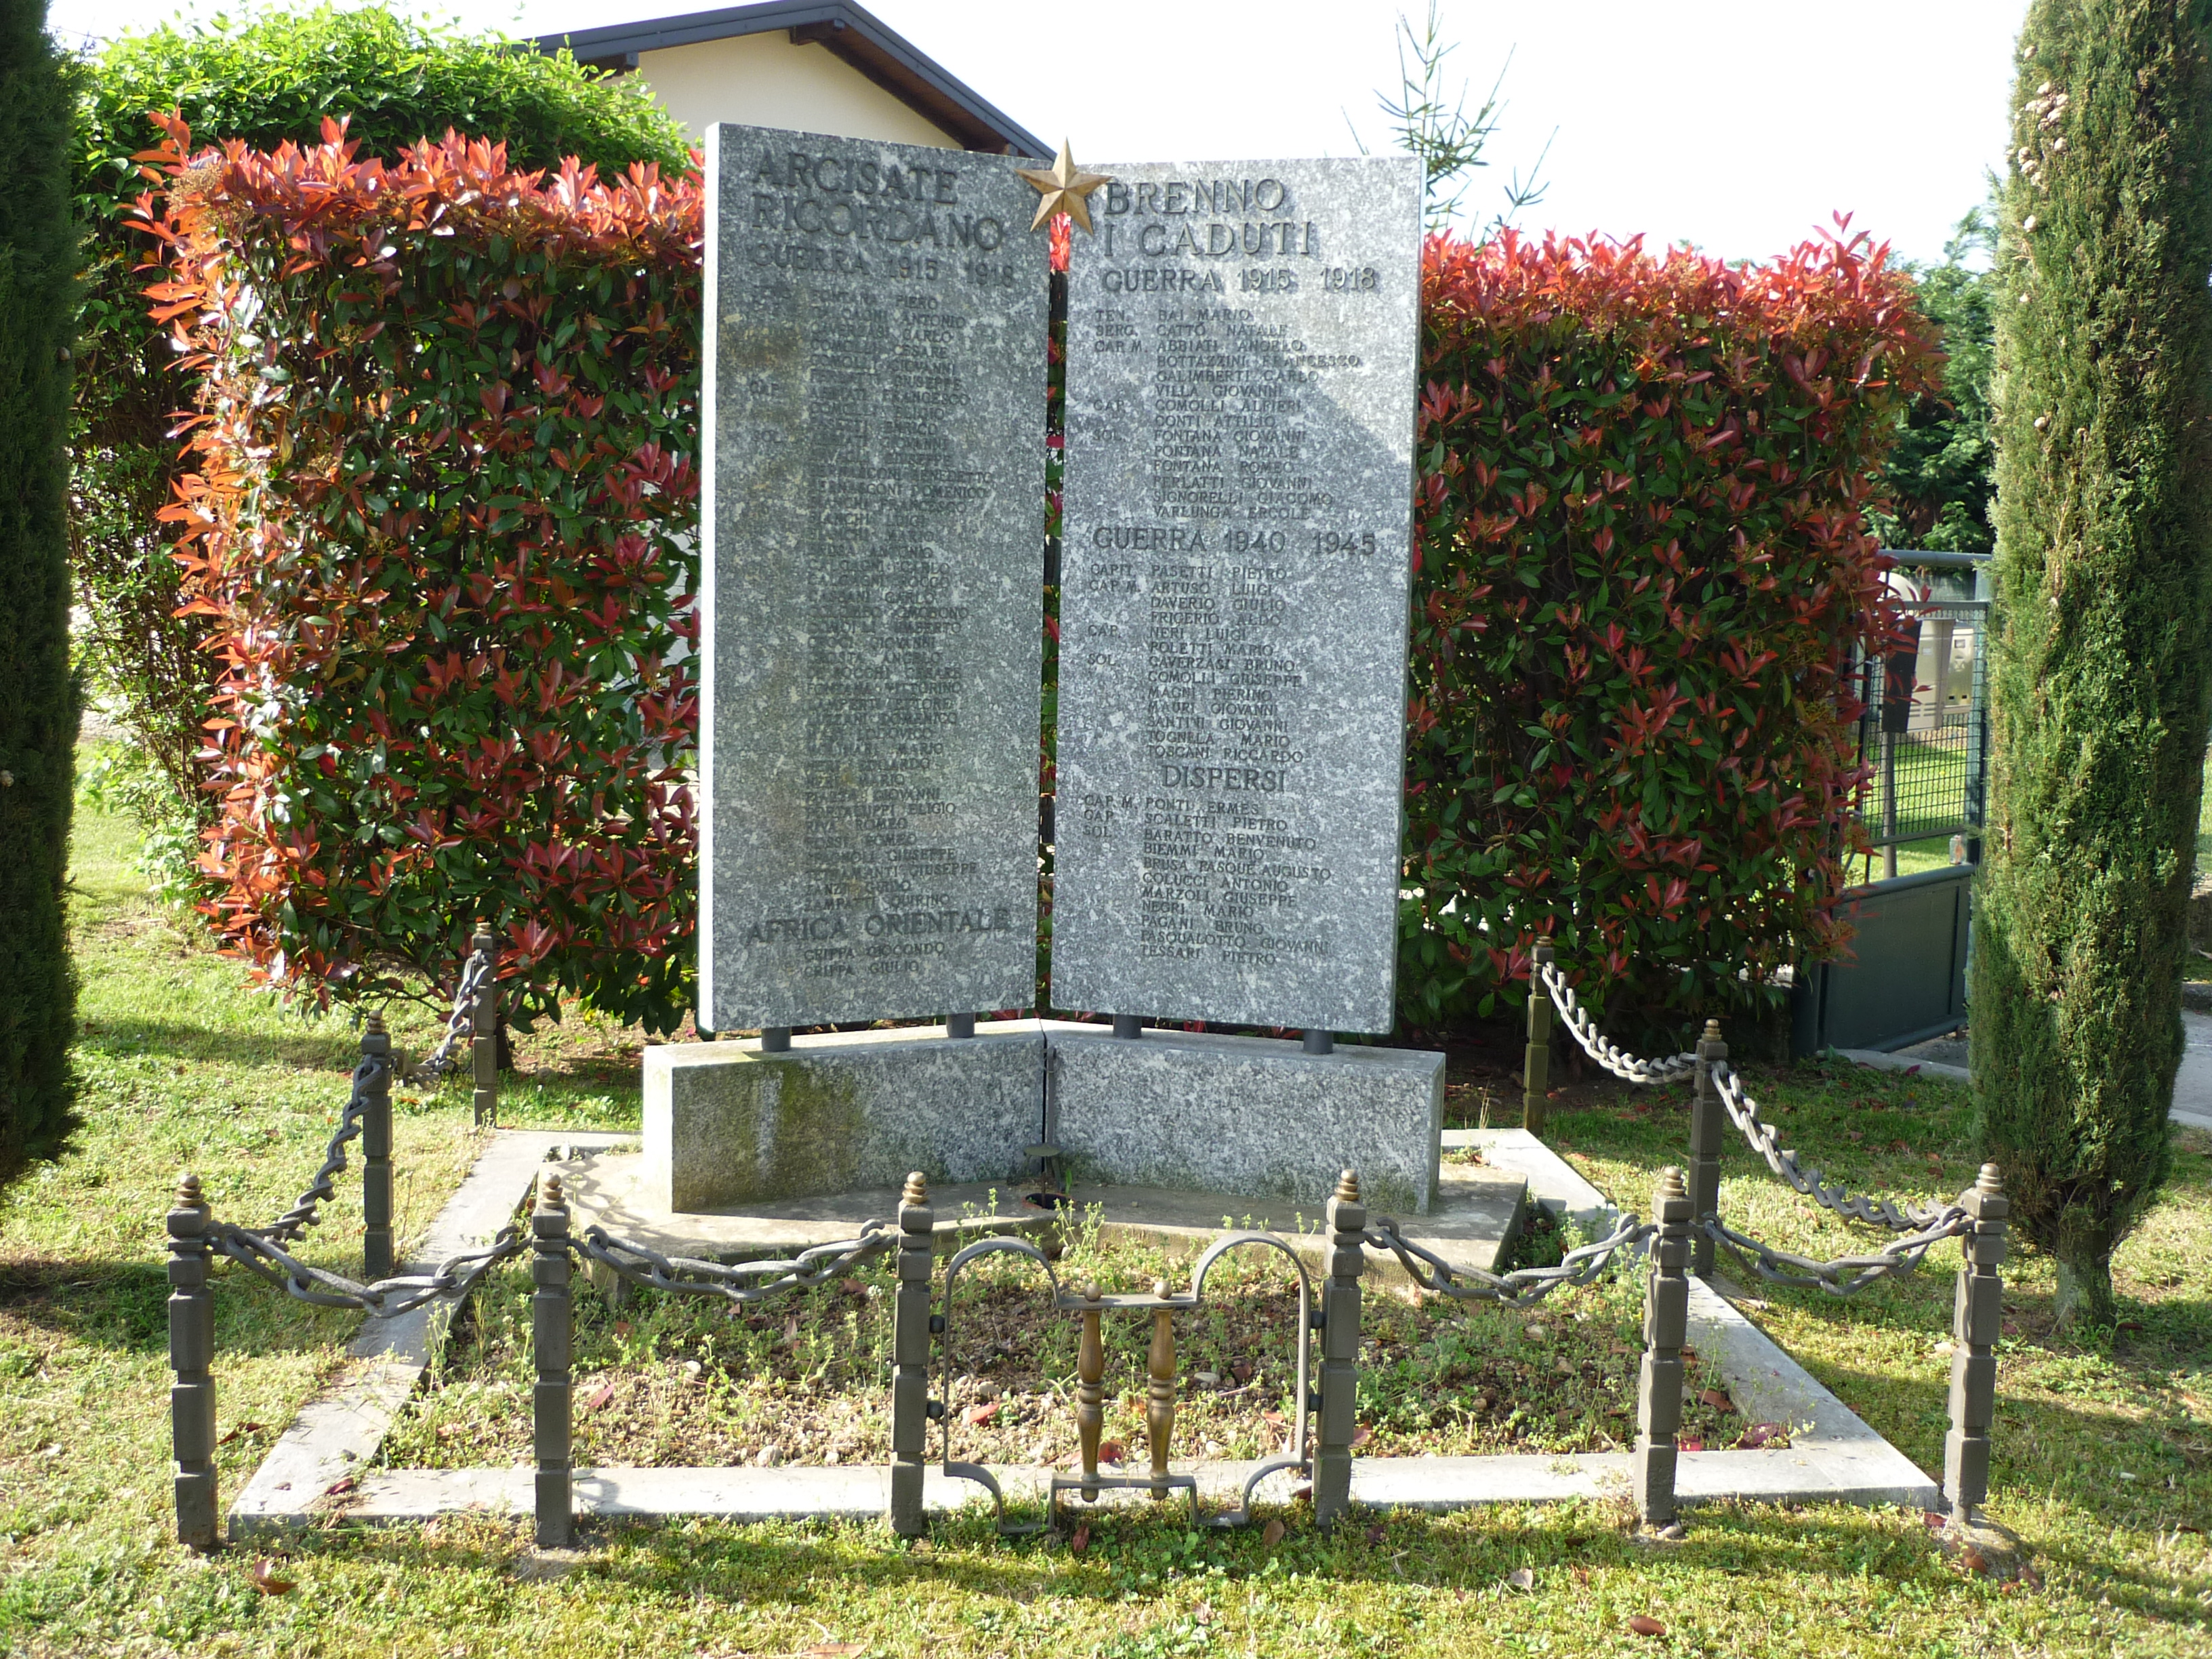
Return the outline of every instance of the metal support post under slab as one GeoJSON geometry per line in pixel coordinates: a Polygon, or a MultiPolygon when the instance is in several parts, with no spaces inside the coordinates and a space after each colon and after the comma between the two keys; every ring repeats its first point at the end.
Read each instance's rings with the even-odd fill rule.
{"type": "MultiPolygon", "coordinates": [[[[1694,1222],[1718,1214],[1719,1155],[1725,1130],[1723,1107],[1714,1076],[1715,1064],[1725,1061],[1729,1052],[1717,1020],[1709,1019],[1694,1050],[1697,1060],[1691,1129],[1691,1164],[1686,1184],[1694,1222]]],[[[1701,1278],[1710,1276],[1714,1267],[1714,1244],[1711,1237],[1699,1229],[1692,1241],[1692,1270],[1701,1278]]]]}
{"type": "Polygon", "coordinates": [[[1682,1347],[1686,1339],[1687,1278],[1692,1202],[1681,1170],[1670,1166],[1662,1171],[1652,1200],[1658,1234],[1651,1242],[1638,1399],[1638,1431],[1633,1455],[1632,1494],[1640,1520],[1648,1527],[1667,1526],[1676,1519],[1676,1479],[1683,1381],[1682,1347]]]}
{"type": "Polygon", "coordinates": [[[760,1036],[760,1052],[764,1054],[788,1052],[791,1048],[792,1027],[762,1027],[760,1036]]]}
{"type": "Polygon", "coordinates": [[[947,1036],[953,1039],[972,1039],[975,1035],[976,1016],[972,1012],[949,1014],[945,1021],[947,1036]]]}
{"type": "Polygon", "coordinates": [[[1366,1213],[1355,1170],[1345,1170],[1325,1208],[1324,1228],[1331,1236],[1328,1280],[1323,1289],[1319,1423],[1311,1480],[1316,1524],[1329,1526],[1349,1508],[1352,1443],[1357,1431],[1357,1363],[1360,1339],[1361,1294],[1366,1213]]]}
{"type": "Polygon", "coordinates": [[[1302,1050],[1308,1054],[1325,1055],[1334,1052],[1333,1032],[1324,1030],[1306,1029],[1302,1035],[1302,1050]]]}
{"type": "Polygon", "coordinates": [[[186,1174],[179,1181],[175,1206],[167,1213],[170,1362],[173,1374],[171,1393],[173,1450],[175,1462],[174,1493],[179,1542],[205,1554],[218,1547],[216,1444],[214,1388],[210,1372],[213,1345],[211,1295],[208,1282],[209,1248],[205,1235],[212,1215],[196,1176],[186,1174]]]}
{"type": "Polygon", "coordinates": [[[1133,1015],[1115,1014],[1113,1018],[1112,1035],[1117,1038],[1135,1040],[1140,1037],[1144,1025],[1140,1017],[1133,1015]]]}
{"type": "Polygon", "coordinates": [[[1951,1425],[1945,1440],[1943,1492],[1953,1520],[1964,1522],[1987,1498],[1996,1364],[1993,1348],[2002,1332],[2003,1283],[1999,1270],[2006,1256],[2008,1204],[1997,1165],[1988,1163],[1960,1201],[1975,1224],[1972,1232],[1961,1237],[1962,1261],[1955,1287],[1954,1330],[1955,1344],[1948,1403],[1951,1425]]]}

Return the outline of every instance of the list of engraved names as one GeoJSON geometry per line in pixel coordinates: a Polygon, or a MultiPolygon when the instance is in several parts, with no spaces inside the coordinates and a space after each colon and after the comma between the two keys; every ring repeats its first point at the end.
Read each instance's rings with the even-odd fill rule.
{"type": "Polygon", "coordinates": [[[708,554],[708,867],[702,934],[705,1000],[717,1025],[806,1024],[1018,1006],[1030,1000],[1035,918],[1033,842],[1042,470],[1035,430],[1042,392],[1043,258],[1021,216],[1028,191],[1000,159],[724,126],[715,132],[711,388],[715,428],[708,554]]]}
{"type": "Polygon", "coordinates": [[[1394,969],[1419,216],[1418,192],[1396,162],[1283,162],[1211,168],[1127,168],[1092,201],[1100,234],[1076,245],[1071,298],[1054,996],[1059,1006],[1344,1030],[1387,1030],[1394,969]]]}

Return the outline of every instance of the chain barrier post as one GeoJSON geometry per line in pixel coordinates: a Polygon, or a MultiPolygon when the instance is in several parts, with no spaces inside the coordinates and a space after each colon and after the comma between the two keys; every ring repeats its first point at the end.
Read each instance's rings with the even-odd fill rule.
{"type": "MultiPolygon", "coordinates": [[[[1162,1503],[1167,1498],[1172,1432],[1176,1412],[1176,1348],[1170,1310],[1164,1307],[1154,1310],[1154,1328],[1147,1357],[1148,1377],[1146,1418],[1152,1500],[1162,1503]]],[[[1170,1292],[1167,1281],[1160,1279],[1153,1286],[1154,1297],[1165,1301],[1170,1292]]]]}
{"type": "Polygon", "coordinates": [[[934,1218],[923,1172],[915,1171],[907,1177],[897,1213],[899,1230],[894,1306],[891,1463],[890,1489],[890,1522],[896,1534],[919,1537],[926,1529],[923,1495],[928,1415],[927,1383],[933,1328],[931,1305],[934,1218]]]}
{"type": "Polygon", "coordinates": [[[204,1554],[218,1547],[214,1385],[210,1373],[213,1350],[212,1303],[209,1280],[210,1206],[205,1202],[198,1176],[187,1173],[178,1182],[174,1206],[167,1212],[170,1362],[173,1375],[171,1394],[173,1450],[175,1462],[174,1494],[179,1542],[204,1554]]]}
{"type": "Polygon", "coordinates": [[[1523,1101],[1523,1128],[1533,1133],[1540,1133],[1546,1122],[1551,1017],[1551,1000],[1540,976],[1554,960],[1553,946],[1540,943],[1534,947],[1534,965],[1529,975],[1527,1004],[1527,1037],[1524,1055],[1523,1101]]]}
{"type": "Polygon", "coordinates": [[[541,1179],[538,1202],[532,1212],[532,1337],[536,1376],[533,1395],[536,1539],[540,1548],[568,1547],[574,1537],[572,1384],[573,1337],[569,1215],[560,1174],[548,1171],[541,1179]]]}
{"type": "Polygon", "coordinates": [[[473,1121],[477,1127],[495,1127],[497,1113],[499,995],[496,983],[497,939],[489,930],[479,930],[471,938],[472,954],[483,957],[487,966],[471,1009],[471,1055],[473,1068],[473,1121]]]}
{"type": "Polygon", "coordinates": [[[1996,1366],[1993,1348],[2001,1334],[2003,1284],[1999,1270],[2006,1257],[2008,1200],[2004,1196],[1998,1166],[1985,1163],[1974,1186],[1960,1200],[1973,1224],[1972,1231],[1961,1237],[1962,1261],[1956,1280],[1954,1326],[1954,1350],[1948,1401],[1951,1425],[1945,1440],[1943,1492],[1954,1522],[1966,1522],[1987,1496],[1996,1366]]]}
{"type": "Polygon", "coordinates": [[[1323,1290],[1318,1440],[1313,1463],[1312,1487],[1316,1524],[1328,1526],[1349,1508],[1352,1441],[1357,1429],[1357,1363],[1360,1340],[1361,1278],[1364,1269],[1364,1239],[1367,1219],[1356,1171],[1346,1169],[1325,1207],[1325,1227],[1332,1236],[1328,1282],[1323,1290]]]}
{"type": "Polygon", "coordinates": [[[1085,1504],[1096,1503],[1103,1419],[1103,1389],[1104,1355],[1101,1322],[1101,1288],[1094,1283],[1085,1288],[1079,1345],[1076,1413],[1083,1478],[1082,1497],[1085,1504]]]}
{"type": "Polygon", "coordinates": [[[1649,1527],[1666,1526],[1676,1518],[1677,1433],[1680,1422],[1683,1382],[1681,1349],[1686,1339],[1687,1281],[1685,1272],[1690,1258],[1690,1224],[1692,1203],[1680,1169],[1670,1166],[1662,1170],[1652,1202],[1658,1231],[1651,1242],[1638,1405],[1638,1432],[1633,1462],[1633,1498],[1641,1520],[1649,1527]]]}
{"type": "Polygon", "coordinates": [[[362,1121],[363,1245],[363,1279],[372,1283],[392,1275],[394,1269],[392,1245],[392,1045],[380,1012],[368,1013],[360,1047],[363,1059],[380,1060],[364,1091],[362,1121]]]}
{"type": "MultiPolygon", "coordinates": [[[[1727,1060],[1728,1049],[1717,1019],[1709,1019],[1696,1048],[1695,1084],[1691,1127],[1691,1164],[1687,1187],[1692,1219],[1717,1215],[1719,1181],[1719,1158],[1724,1131],[1724,1112],[1714,1073],[1715,1064],[1727,1060]]],[[[1714,1244],[1701,1230],[1692,1241],[1692,1270],[1702,1279],[1713,1272],[1714,1244]]]]}

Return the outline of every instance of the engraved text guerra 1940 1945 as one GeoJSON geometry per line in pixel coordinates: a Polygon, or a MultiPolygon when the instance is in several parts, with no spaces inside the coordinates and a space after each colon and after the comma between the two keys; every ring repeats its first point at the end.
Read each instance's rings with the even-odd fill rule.
{"type": "Polygon", "coordinates": [[[1091,203],[1097,235],[1077,240],[1071,264],[1053,995],[1058,1006],[1265,1025],[1382,1033],[1391,1025],[1395,950],[1421,189],[1419,165],[1405,159],[1123,167],[1091,203]]]}

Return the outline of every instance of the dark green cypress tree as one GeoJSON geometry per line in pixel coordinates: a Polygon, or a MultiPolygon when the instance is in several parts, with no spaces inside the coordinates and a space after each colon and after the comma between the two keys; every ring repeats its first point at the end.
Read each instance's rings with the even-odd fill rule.
{"type": "Polygon", "coordinates": [[[2183,1046],[2179,995],[2207,725],[2212,585],[2212,77],[2206,0],[2033,0],[2018,46],[2010,175],[2004,195],[1997,268],[2004,284],[1996,332],[1997,617],[1992,651],[1991,829],[1978,896],[1972,1006],[1974,1079],[1987,1154],[2002,1164],[2018,1225],[2057,1261],[2061,1321],[2112,1319],[2112,1256],[2167,1173],[2170,1097],[2183,1046]]]}
{"type": "Polygon", "coordinates": [[[77,247],[70,200],[70,100],[63,64],[45,34],[45,0],[0,0],[0,1183],[18,1173],[29,1160],[56,1155],[75,1122],[68,1050],[74,1026],[74,981],[67,949],[64,900],[77,705],[70,665],[65,439],[77,247]]]}

